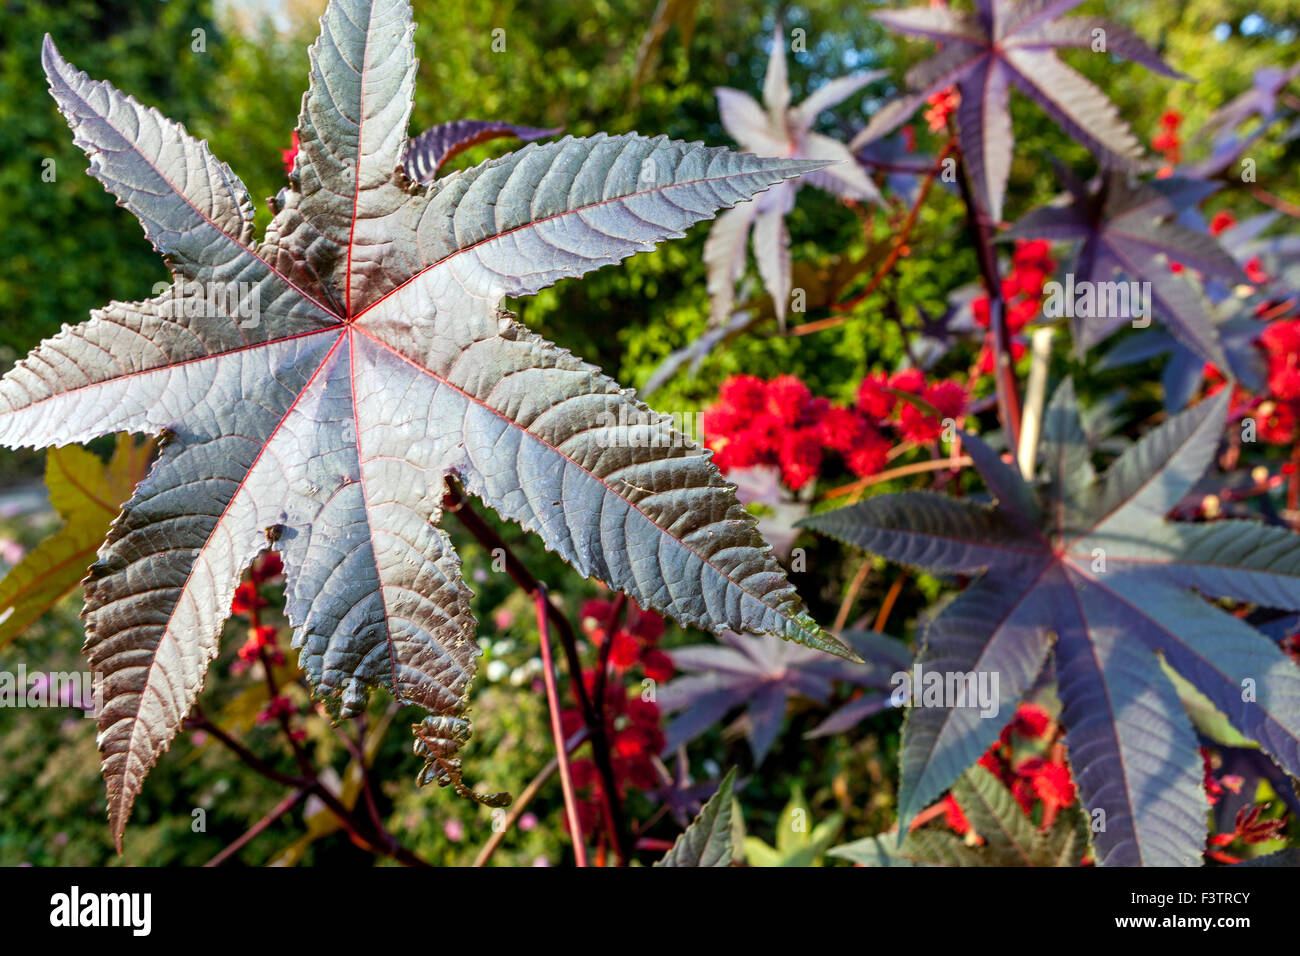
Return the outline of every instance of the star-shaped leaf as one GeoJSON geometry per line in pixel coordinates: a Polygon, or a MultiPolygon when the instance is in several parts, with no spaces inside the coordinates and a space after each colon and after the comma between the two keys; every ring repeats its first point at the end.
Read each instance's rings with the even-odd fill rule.
{"type": "Polygon", "coordinates": [[[850,144],[854,151],[900,126],[934,94],[954,84],[962,96],[956,114],[961,149],[979,205],[995,220],[1000,220],[1014,142],[1008,105],[1009,88],[1014,87],[1040,105],[1064,131],[1091,150],[1107,165],[1132,169],[1143,154],[1140,143],[1111,100],[1092,83],[1057,57],[1055,50],[1073,48],[1099,50],[1134,61],[1167,76],[1179,78],[1138,36],[1118,25],[1096,17],[1061,17],[1083,0],[977,0],[972,13],[936,6],[879,11],[875,17],[890,28],[941,43],[942,52],[910,69],[905,80],[910,91],[885,105],[850,144]]]}
{"type": "Polygon", "coordinates": [[[721,644],[694,645],[669,650],[675,666],[686,672],[659,689],[659,705],[665,713],[676,714],[667,727],[665,754],[688,742],[738,708],[745,708],[747,736],[756,763],[762,763],[783,726],[788,698],[802,697],[824,705],[829,702],[837,680],[863,689],[867,692],[841,706],[808,734],[813,737],[840,732],[891,706],[889,693],[891,674],[909,669],[913,655],[903,642],[876,632],[850,631],[841,636],[867,664],[834,659],[808,648],[773,639],[746,639],[734,634],[721,634],[721,644]]]}
{"type": "Polygon", "coordinates": [[[819,631],[709,456],[603,374],[520,325],[498,304],[625,258],[818,163],[757,157],[631,134],[537,144],[422,187],[402,173],[416,66],[410,8],[404,0],[332,0],[310,53],[311,79],[301,112],[293,174],[263,241],[255,241],[250,197],[231,169],[177,124],[67,64],[47,38],[43,59],[53,94],[101,182],[138,218],[174,273],[175,283],[151,301],[110,305],[40,346],[0,382],[0,441],[13,447],[77,443],[114,430],[162,434],[161,456],[117,521],[86,583],[86,652],[106,691],[98,737],[117,839],[146,774],[171,741],[200,691],[242,570],[270,542],[283,556],[295,646],[316,694],[342,717],[359,713],[372,686],[432,712],[416,731],[428,778],[463,791],[456,752],[470,732],[463,713],[477,655],[469,597],[451,541],[439,526],[445,478],[454,476],[502,516],[518,521],[579,570],[688,625],[772,634],[847,653],[819,631]]]}
{"type": "Polygon", "coordinates": [[[1190,592],[1290,610],[1300,608],[1300,534],[1251,522],[1172,523],[1164,519],[1211,462],[1223,431],[1228,389],[1169,420],[1128,448],[1099,479],[1093,469],[1071,383],[1065,382],[1046,411],[1040,448],[1045,487],[1033,489],[976,437],[962,441],[997,501],[996,507],[920,491],[886,495],[808,519],[806,525],[904,564],[980,575],[930,622],[918,668],[949,679],[986,674],[1000,701],[992,716],[970,699],[913,700],[904,724],[899,802],[901,828],[988,750],[1051,656],[1059,688],[1070,761],[1085,809],[1103,824],[1092,834],[1099,862],[1106,864],[1196,865],[1202,859],[1207,807],[1195,734],[1173,684],[1161,669],[1161,658],[1292,775],[1300,775],[1300,669],[1271,641],[1238,618],[1190,592]]]}
{"type": "MultiPolygon", "coordinates": [[[[863,72],[831,80],[816,90],[801,104],[792,107],[785,54],[785,37],[779,25],[774,32],[761,105],[743,91],[720,86],[716,91],[723,128],[745,149],[759,155],[821,160],[834,165],[810,172],[801,180],[846,199],[882,202],[878,189],[844,144],[812,130],[819,114],[834,107],[884,74],[880,71],[863,72]]],[[[710,233],[704,250],[713,325],[723,325],[732,314],[736,284],[745,271],[750,236],[759,273],[771,297],[777,319],[783,329],[792,288],[790,242],[784,219],[793,208],[798,181],[777,186],[756,202],[742,204],[719,216],[710,233]]]]}
{"type": "MultiPolygon", "coordinates": [[[[1086,282],[1093,291],[1109,288],[1096,283],[1131,282],[1148,283],[1152,310],[1176,338],[1204,360],[1223,368],[1230,367],[1204,295],[1186,272],[1171,272],[1171,262],[1234,282],[1248,282],[1242,267],[1213,237],[1175,222],[1178,211],[1175,201],[1154,185],[1131,182],[1126,175],[1113,174],[1098,179],[1091,188],[1074,186],[1065,204],[1052,204],[1031,211],[999,237],[1005,240],[1032,238],[1079,241],[1078,251],[1068,271],[1081,295],[1086,282]]],[[[1078,350],[1087,350],[1139,316],[1131,305],[1128,309],[1103,307],[1069,308],[1071,331],[1078,350]]],[[[1061,290],[1066,306],[1076,295],[1067,285],[1061,290]]]]}

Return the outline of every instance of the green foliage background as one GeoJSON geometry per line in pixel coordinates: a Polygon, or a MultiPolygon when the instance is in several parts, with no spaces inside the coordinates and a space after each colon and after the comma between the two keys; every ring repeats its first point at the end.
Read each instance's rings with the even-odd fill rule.
{"type": "MultiPolygon", "coordinates": [[[[111,299],[143,299],[166,272],[135,223],[93,179],[46,91],[38,56],[43,33],[50,32],[70,61],[182,122],[235,168],[256,198],[273,195],[283,183],[282,161],[306,83],[307,53],[322,2],[212,4],[209,0],[0,0],[0,372],[43,338],[111,299]],[[54,181],[42,177],[53,159],[54,181]]],[[[875,5],[854,0],[702,0],[689,51],[676,27],[666,37],[657,68],[638,92],[633,86],[637,50],[656,1],[415,0],[419,78],[412,130],[467,116],[564,127],[574,134],[633,131],[727,145],[711,90],[720,84],[758,92],[774,23],[806,30],[809,48],[790,60],[795,101],[828,79],[857,69],[888,68],[895,79],[930,46],[891,37],[869,18],[875,5]],[[492,51],[497,29],[504,29],[505,52],[492,51]]],[[[1134,28],[1195,82],[1170,83],[1130,64],[1080,53],[1068,59],[1103,87],[1148,142],[1163,109],[1177,108],[1193,131],[1214,108],[1248,87],[1254,69],[1300,59],[1300,8],[1291,2],[1092,0],[1077,12],[1105,14],[1134,28]]],[[[866,370],[898,362],[898,328],[881,317],[887,300],[909,321],[919,308],[940,312],[947,294],[977,275],[956,197],[942,196],[927,205],[911,243],[912,253],[851,322],[829,332],[783,339],[762,328],[718,353],[695,377],[679,376],[651,398],[663,412],[697,411],[728,373],[798,374],[820,394],[846,398],[866,370]]],[[[663,357],[703,332],[708,311],[701,252],[708,226],[700,225],[686,239],[516,304],[525,321],[630,385],[642,385],[663,357]]],[[[109,845],[91,723],[56,711],[0,711],[0,864],[120,862],[109,845]]],[[[128,834],[126,863],[203,863],[280,797],[217,748],[181,744],[153,773],[128,834]],[[207,833],[192,832],[191,809],[208,809],[207,833]]],[[[744,794],[752,832],[767,834],[798,779],[814,809],[844,811],[849,825],[870,833],[888,823],[896,721],[888,717],[814,746],[799,739],[811,724],[795,714],[780,746],[744,794]]],[[[488,833],[486,811],[410,786],[415,765],[398,718],[381,759],[395,826],[434,862],[465,862],[488,833]],[[445,825],[453,817],[468,827],[464,842],[449,839],[445,825]]],[[[524,689],[495,686],[479,691],[470,778],[517,789],[535,774],[548,751],[543,704],[524,689]]],[[[1034,108],[1013,98],[1017,146],[1006,215],[1011,220],[1054,192],[1047,155],[1089,171],[1089,156],[1034,108]]],[[[856,215],[824,194],[805,189],[790,221],[796,262],[862,250],[856,215]]],[[[0,656],[2,668],[78,669],[76,600],[0,656]]],[[[557,861],[565,841],[557,803],[537,802],[540,828],[510,838],[501,862],[557,861]]],[[[1295,144],[1258,151],[1259,183],[1285,200],[1300,201],[1295,144]]],[[[565,596],[573,615],[590,587],[512,529],[502,529],[565,596]]],[[[847,138],[894,86],[884,80],[824,119],[824,129],[847,138]]],[[[744,744],[718,731],[696,746],[701,773],[748,759],[744,744]]],[[[814,560],[801,588],[824,618],[841,573],[814,560]]],[[[40,454],[0,452],[0,488],[39,478],[40,454]]],[[[240,858],[262,864],[301,831],[291,816],[240,858]]],[[[476,584],[479,619],[487,623],[512,600],[505,583],[476,584]]],[[[307,863],[369,859],[339,837],[310,847],[307,863]]],[[[234,636],[213,672],[207,704],[216,712],[235,691],[221,686],[239,636],[234,636]]],[[[516,646],[500,651],[514,666],[527,657],[528,628],[512,624],[516,646]]],[[[9,521],[0,533],[33,544],[44,527],[9,521]]],[[[460,161],[477,162],[509,144],[477,148],[460,161]]],[[[875,239],[888,238],[883,215],[875,215],[875,239]]],[[[467,568],[485,562],[465,545],[467,568]]],[[[917,122],[921,148],[937,146],[917,122]]]]}

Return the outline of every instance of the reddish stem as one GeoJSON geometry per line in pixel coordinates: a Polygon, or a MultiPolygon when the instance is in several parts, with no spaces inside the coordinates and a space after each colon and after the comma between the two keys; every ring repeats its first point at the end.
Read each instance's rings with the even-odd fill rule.
{"type": "Polygon", "coordinates": [[[543,665],[543,674],[548,702],[551,729],[556,751],[556,758],[570,834],[572,839],[576,865],[583,868],[587,866],[586,848],[575,796],[560,715],[560,708],[550,644],[546,594],[544,586],[540,586],[534,597],[543,665]]]}

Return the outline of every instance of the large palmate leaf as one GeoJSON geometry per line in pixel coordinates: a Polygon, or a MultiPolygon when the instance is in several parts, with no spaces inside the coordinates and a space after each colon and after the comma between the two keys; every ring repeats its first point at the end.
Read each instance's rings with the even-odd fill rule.
{"type": "Polygon", "coordinates": [[[866,866],[1001,866],[1052,867],[1079,866],[1088,848],[1086,817],[1075,807],[1067,808],[1047,832],[1039,831],[1020,807],[1011,791],[987,769],[978,765],[965,772],[953,787],[953,795],[983,844],[976,846],[948,831],[931,827],[910,831],[900,843],[895,832],[869,837],[833,848],[828,854],[866,866]]]}
{"type": "Polygon", "coordinates": [[[153,442],[137,442],[121,434],[107,466],[93,454],[77,446],[50,449],[46,462],[46,481],[51,505],[65,521],[64,525],[34,548],[0,580],[0,648],[8,643],[79,584],[121,507],[145,475],[153,452],[153,442]]]}
{"type": "Polygon", "coordinates": [[[86,583],[86,653],[106,688],[99,740],[117,838],[144,777],[175,734],[201,687],[242,570],[270,542],[283,556],[294,642],[316,694],[341,717],[356,714],[374,685],[432,713],[416,731],[428,778],[463,791],[456,752],[470,732],[463,715],[477,651],[467,589],[449,539],[439,526],[445,479],[452,475],[500,514],[530,529],[574,567],[689,625],[773,634],[847,654],[819,631],[711,459],[601,372],[524,328],[499,303],[618,261],[782,180],[821,166],[627,134],[537,144],[422,187],[401,173],[415,73],[411,12],[405,0],[332,0],[323,17],[298,128],[300,149],[264,241],[255,241],[249,195],[232,170],[176,123],[67,65],[48,39],[43,57],[52,93],[91,160],[90,170],[138,219],[175,274],[175,283],[151,301],[110,305],[42,345],[0,382],[0,441],[11,446],[64,445],[115,430],[163,434],[161,458],[118,518],[86,583]]]}
{"type": "Polygon", "coordinates": [[[1131,169],[1143,154],[1140,143],[1107,95],[1056,56],[1056,49],[1087,49],[1121,56],[1170,77],[1179,77],[1138,36],[1118,25],[1096,17],[1062,17],[1083,0],[977,0],[972,14],[935,6],[880,11],[874,15],[888,27],[940,43],[942,52],[912,68],[905,77],[909,91],[884,106],[850,144],[854,151],[902,125],[931,95],[955,85],[961,97],[956,114],[961,149],[979,205],[995,220],[1000,219],[1013,150],[1013,137],[1008,102],[1011,86],[1036,102],[1072,137],[1089,148],[1107,165],[1131,169]]]}
{"type": "MultiPolygon", "coordinates": [[[[774,32],[761,105],[743,91],[725,87],[716,89],[722,125],[737,143],[758,155],[822,160],[834,164],[809,173],[801,180],[847,199],[882,201],[878,189],[844,144],[812,130],[820,113],[834,107],[884,74],[880,71],[863,72],[835,79],[823,85],[798,106],[792,106],[785,55],[785,37],[779,25],[774,32]]],[[[750,235],[759,273],[771,297],[777,319],[783,329],[792,288],[790,242],[784,219],[793,208],[798,181],[775,187],[757,202],[743,204],[719,216],[711,230],[704,251],[711,305],[711,323],[724,325],[732,314],[736,284],[745,271],[750,235]]]]}
{"type": "Polygon", "coordinates": [[[1083,805],[1100,825],[1092,835],[1099,862],[1107,864],[1197,864],[1205,843],[1207,809],[1195,734],[1174,685],[1161,669],[1162,659],[1206,697],[1243,736],[1254,740],[1291,775],[1300,775],[1300,670],[1275,644],[1238,618],[1190,592],[1291,610],[1300,608],[1300,534],[1239,520],[1179,525],[1164,519],[1212,461],[1223,429],[1229,389],[1179,415],[1130,446],[1100,479],[1093,470],[1072,386],[1067,380],[1046,410],[1041,448],[1044,488],[1032,489],[976,437],[962,442],[996,498],[996,507],[918,491],[883,496],[805,520],[806,525],[901,563],[981,575],[930,622],[916,666],[946,679],[984,675],[997,696],[996,714],[954,697],[914,700],[904,723],[899,802],[901,828],[979,758],[994,741],[1051,656],[1054,660],[1069,754],[1083,805]]]}
{"type": "Polygon", "coordinates": [[[788,698],[804,698],[826,706],[838,681],[861,689],[864,693],[839,707],[808,734],[814,737],[844,731],[890,706],[889,692],[892,674],[909,669],[912,663],[912,652],[899,640],[877,632],[847,631],[841,637],[867,664],[838,660],[811,649],[770,638],[754,640],[723,633],[720,644],[694,645],[669,650],[674,665],[685,673],[660,687],[658,701],[662,712],[675,715],[666,729],[665,754],[685,745],[734,710],[744,707],[747,737],[756,764],[762,763],[783,726],[788,698]]]}
{"type": "MultiPolygon", "coordinates": [[[[1178,213],[1177,202],[1156,186],[1131,182],[1126,175],[1113,174],[1099,178],[1090,189],[1074,183],[1067,204],[1043,206],[1028,213],[999,238],[1039,238],[1078,241],[1080,247],[1069,271],[1076,289],[1108,289],[1096,283],[1132,282],[1148,284],[1152,311],[1178,340],[1203,359],[1226,369],[1230,365],[1202,292],[1186,272],[1171,272],[1171,261],[1210,276],[1245,283],[1248,279],[1240,264],[1208,233],[1198,232],[1174,221],[1178,213]]],[[[1069,308],[1071,331],[1078,350],[1087,350],[1136,318],[1133,307],[1112,309],[1106,308],[1069,308]]],[[[1064,286],[1061,295],[1071,298],[1071,286],[1064,286]]]]}

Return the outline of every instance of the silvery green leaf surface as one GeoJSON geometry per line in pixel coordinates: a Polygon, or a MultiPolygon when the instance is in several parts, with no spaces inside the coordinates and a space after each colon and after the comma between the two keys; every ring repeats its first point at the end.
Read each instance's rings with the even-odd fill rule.
{"type": "Polygon", "coordinates": [[[105,682],[99,735],[111,822],[118,841],[146,775],[174,738],[201,689],[242,571],[270,541],[283,556],[293,640],[316,695],[340,716],[355,715],[374,686],[429,711],[416,748],[441,767],[437,782],[461,786],[456,750],[469,734],[463,715],[476,664],[475,627],[458,557],[441,525],[444,482],[453,477],[504,517],[517,521],[578,569],[687,625],[775,635],[849,655],[819,630],[709,456],[594,367],[530,331],[500,308],[502,297],[525,295],[628,257],[822,163],[751,155],[632,134],[538,143],[422,187],[403,174],[415,72],[412,16],[406,0],[331,0],[310,53],[310,80],[298,126],[300,149],[264,239],[255,238],[250,198],[234,172],[178,124],[68,64],[47,38],[44,60],[52,94],[90,160],[90,171],[136,217],[173,272],[173,284],[149,301],[111,304],[41,345],[0,381],[0,441],[11,447],[67,444],[122,430],[163,436],[161,456],[116,521],[86,582],[86,654],[105,682]]]}

